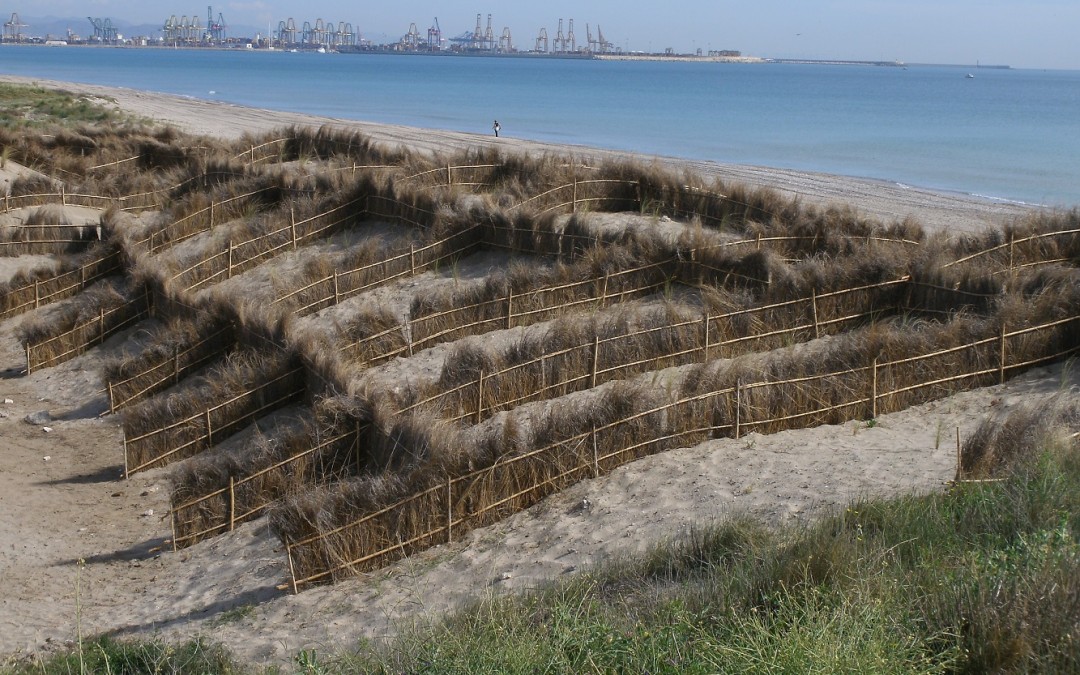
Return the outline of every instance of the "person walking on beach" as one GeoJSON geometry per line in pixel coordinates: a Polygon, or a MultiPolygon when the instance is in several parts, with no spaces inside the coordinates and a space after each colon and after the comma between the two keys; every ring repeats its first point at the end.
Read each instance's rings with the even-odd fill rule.
{"type": "Polygon", "coordinates": [[[501,126],[497,120],[495,120],[493,126],[494,133],[495,137],[499,137],[499,133],[501,129],[501,126]]]}

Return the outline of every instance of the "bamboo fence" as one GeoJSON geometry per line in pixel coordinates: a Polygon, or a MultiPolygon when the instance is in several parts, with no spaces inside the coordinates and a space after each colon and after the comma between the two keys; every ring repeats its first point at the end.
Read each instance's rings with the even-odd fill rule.
{"type": "Polygon", "coordinates": [[[447,476],[444,481],[348,523],[285,544],[293,592],[307,585],[352,575],[382,566],[404,555],[440,543],[521,510],[583,478],[597,476],[638,457],[706,439],[726,436],[737,438],[751,431],[769,432],[878,415],[953,392],[1003,380],[1022,370],[1066,357],[1080,349],[1075,343],[1063,350],[1027,358],[1008,344],[1038,333],[1059,330],[1080,320],[1078,316],[1021,330],[1006,332],[958,347],[882,362],[875,360],[846,370],[787,380],[746,383],[682,399],[610,423],[460,476],[447,476]],[[778,390],[790,400],[810,401],[806,409],[792,414],[770,417],[769,409],[754,403],[766,390],[778,390]],[[612,446],[601,437],[618,435],[626,427],[647,418],[651,423],[634,425],[634,443],[615,443],[615,451],[600,453],[597,448],[612,446]],[[988,354],[996,355],[995,365],[961,370],[954,365],[963,351],[974,364],[985,361],[988,354]],[[531,484],[523,484],[522,477],[533,474],[526,465],[555,467],[531,484]],[[913,372],[934,376],[916,384],[890,387],[890,382],[908,380],[913,372]],[[701,403],[715,412],[707,424],[700,424],[701,403]],[[809,396],[795,396],[794,388],[814,393],[809,396]],[[824,390],[836,396],[830,400],[819,394],[824,390]]]}
{"type": "MultiPolygon", "coordinates": [[[[448,408],[442,401],[475,386],[477,404],[473,409],[453,417],[454,421],[479,421],[500,409],[506,409],[535,398],[548,398],[555,391],[561,389],[560,395],[567,393],[565,387],[579,382],[589,388],[618,376],[623,376],[636,365],[653,365],[664,359],[687,357],[686,361],[709,360],[710,356],[720,356],[720,348],[759,336],[746,336],[723,340],[716,340],[721,322],[739,317],[805,305],[807,318],[798,324],[778,333],[811,332],[815,336],[832,326],[873,316],[878,312],[870,312],[822,320],[816,325],[810,317],[817,317],[817,303],[855,293],[872,292],[902,285],[908,278],[846,290],[709,317],[710,329],[700,319],[670,326],[643,330],[548,353],[530,362],[517,364],[490,374],[481,373],[479,382],[465,384],[400,409],[399,414],[409,413],[425,407],[448,408]],[[561,382],[554,382],[529,396],[496,404],[481,405],[485,381],[512,375],[522,369],[573,352],[584,351],[592,355],[592,372],[561,382]],[[614,345],[638,336],[687,326],[701,329],[707,343],[683,351],[634,362],[598,367],[597,355],[601,346],[614,345]]],[[[225,502],[205,503],[225,494],[225,486],[207,494],[196,497],[175,508],[176,511],[190,511],[198,516],[174,516],[174,532],[179,533],[181,545],[187,545],[209,534],[223,531],[234,509],[225,509],[225,502]],[[208,528],[189,534],[195,522],[212,523],[208,528]]],[[[313,448],[281,461],[270,468],[232,478],[239,487],[276,470],[291,470],[292,466],[320,449],[313,448]]],[[[247,497],[249,510],[243,517],[259,513],[277,498],[269,495],[247,497]]],[[[395,350],[394,355],[404,352],[406,347],[395,350]]],[[[369,366],[382,357],[374,357],[369,366]]],[[[383,333],[399,330],[397,326],[383,333]]],[[[371,337],[376,340],[383,334],[371,337]]]]}
{"type": "Polygon", "coordinates": [[[364,265],[348,270],[333,273],[275,299],[272,304],[283,304],[290,307],[291,314],[302,316],[313,313],[361,293],[399,278],[412,276],[429,269],[438,269],[440,265],[474,252],[477,245],[472,242],[474,227],[421,247],[410,245],[409,250],[388,257],[378,262],[364,265]],[[459,246],[458,241],[462,239],[469,243],[459,246]],[[291,308],[294,302],[303,303],[291,308]]]}
{"type": "Polygon", "coordinates": [[[359,213],[350,209],[362,200],[355,200],[301,221],[290,221],[289,225],[240,242],[229,241],[225,249],[207,256],[188,268],[173,274],[174,281],[185,277],[183,284],[191,292],[207,284],[238,274],[286,251],[293,250],[312,239],[326,235],[357,219],[359,213]],[[271,240],[270,248],[262,248],[262,242],[271,240]],[[301,234],[297,232],[308,228],[315,228],[301,234]]]}
{"type": "Polygon", "coordinates": [[[141,294],[112,309],[100,308],[98,316],[82,323],[63,333],[37,343],[28,343],[24,346],[27,362],[27,375],[38,369],[50,367],[71,359],[92,347],[102,343],[109,337],[148,317],[151,310],[151,297],[148,291],[144,288],[141,294]],[[50,355],[55,345],[60,345],[63,351],[50,355]]]}
{"type": "Polygon", "coordinates": [[[152,198],[156,193],[140,193],[131,195],[114,197],[66,192],[63,188],[54,193],[44,193],[20,195],[5,195],[2,200],[4,213],[20,209],[49,204],[58,204],[62,206],[78,206],[101,210],[105,210],[114,205],[125,211],[136,211],[160,208],[162,202],[152,198]]]}
{"type": "Polygon", "coordinates": [[[288,457],[262,469],[240,477],[229,476],[227,485],[176,506],[170,510],[173,537],[172,542],[174,551],[226,531],[232,531],[237,524],[257,518],[282,495],[260,489],[259,480],[276,473],[288,473],[293,480],[314,485],[346,473],[352,464],[359,472],[363,458],[360,446],[360,429],[357,428],[316,443],[306,450],[288,457]],[[331,467],[313,465],[313,459],[329,450],[348,455],[353,459],[331,467]]]}
{"type": "MultiPolygon", "coordinates": [[[[873,296],[865,303],[869,309],[835,315],[818,310],[821,304],[857,293],[867,294],[907,285],[912,281],[906,276],[895,280],[819,294],[813,293],[808,297],[718,314],[704,313],[701,318],[633,331],[601,339],[597,336],[580,344],[549,352],[493,372],[479,372],[477,379],[440,392],[402,408],[399,413],[408,413],[423,409],[440,413],[453,422],[479,422],[497,413],[529,401],[541,400],[583,389],[590,389],[605,382],[660,368],[732,356],[736,351],[731,347],[765,339],[787,337],[794,341],[801,335],[816,339],[845,325],[874,319],[903,310],[902,304],[878,306],[873,296]],[[503,400],[492,400],[490,383],[510,382],[531,369],[539,369],[542,385],[524,396],[503,400]],[[620,358],[622,354],[637,347],[636,342],[643,336],[661,336],[662,349],[631,361],[620,358]],[[782,316],[786,324],[761,332],[755,329],[763,325],[757,315],[765,315],[786,309],[782,316]],[[586,364],[584,372],[560,367],[561,380],[547,366],[560,358],[586,364]],[[685,345],[663,337],[677,337],[685,328],[694,333],[693,344],[685,345]],[[729,332],[732,320],[741,320],[746,330],[739,332],[729,332]],[[602,360],[603,355],[608,355],[609,363],[602,360]]],[[[506,325],[512,325],[513,316],[509,314],[506,325]]]]}
{"type": "Polygon", "coordinates": [[[125,478],[136,472],[173,462],[212,447],[216,441],[223,440],[257,418],[303,396],[306,390],[304,381],[305,369],[301,367],[291,369],[249,390],[232,396],[223,402],[207,407],[192,415],[141,435],[124,439],[125,478]],[[141,460],[136,457],[150,457],[141,460]]]}
{"type": "Polygon", "coordinates": [[[101,257],[83,264],[74,269],[46,278],[37,278],[20,286],[8,289],[0,299],[0,307],[7,307],[0,311],[0,320],[76,295],[90,285],[106,277],[120,273],[124,269],[123,258],[119,250],[114,249],[101,257]]]}
{"type": "Polygon", "coordinates": [[[1023,237],[1019,239],[1015,238],[1015,232],[1010,232],[1009,241],[1001,244],[984,249],[941,265],[944,269],[996,253],[1003,253],[1007,251],[1007,269],[1010,270],[1048,264],[1052,264],[1071,261],[1076,258],[1044,259],[1039,259],[1020,264],[1017,263],[1017,247],[1051,238],[1069,236],[1077,237],[1080,233],[1080,228],[1040,233],[1023,237]]]}
{"type": "Polygon", "coordinates": [[[212,201],[209,206],[199,209],[158,229],[154,230],[145,238],[135,241],[134,245],[145,248],[148,253],[155,254],[204,232],[212,230],[215,226],[223,222],[222,216],[226,208],[239,201],[246,200],[274,189],[267,187],[231,197],[218,201],[212,201]],[[183,231],[191,223],[196,223],[195,228],[174,237],[169,236],[170,231],[183,231]],[[198,224],[201,219],[204,223],[198,224]]]}
{"type": "Polygon", "coordinates": [[[109,381],[107,387],[111,413],[141,400],[168,387],[177,385],[180,380],[207,364],[215,361],[235,343],[232,339],[219,340],[223,337],[228,338],[235,328],[230,324],[211,333],[202,339],[182,349],[178,346],[173,350],[173,354],[123,380],[109,381]],[[137,381],[142,388],[133,391],[128,391],[137,381]],[[153,378],[146,382],[141,382],[148,378],[153,378]]]}

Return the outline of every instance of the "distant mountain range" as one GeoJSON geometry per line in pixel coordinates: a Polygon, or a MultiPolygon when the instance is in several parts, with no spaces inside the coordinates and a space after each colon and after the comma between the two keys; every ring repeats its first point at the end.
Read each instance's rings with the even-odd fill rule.
{"type": "MultiPolygon", "coordinates": [[[[43,17],[24,16],[20,14],[19,21],[28,27],[22,29],[23,37],[43,37],[50,36],[55,39],[65,39],[68,29],[85,39],[93,36],[95,30],[87,17],[60,18],[51,16],[43,17]]],[[[112,26],[125,38],[140,36],[152,38],[160,37],[168,16],[163,16],[158,24],[134,24],[117,17],[95,16],[95,19],[110,19],[112,26]]],[[[265,34],[266,26],[260,29],[252,26],[229,24],[226,33],[227,37],[253,37],[257,34],[265,34]]],[[[200,23],[205,24],[206,16],[199,16],[200,23]]]]}

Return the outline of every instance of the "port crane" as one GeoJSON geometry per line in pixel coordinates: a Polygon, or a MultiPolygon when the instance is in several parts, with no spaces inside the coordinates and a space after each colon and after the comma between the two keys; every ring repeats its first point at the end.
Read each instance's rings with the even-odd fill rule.
{"type": "Polygon", "coordinates": [[[541,27],[537,38],[536,39],[534,51],[538,53],[547,53],[549,48],[549,38],[545,27],[541,27]]]}
{"type": "Polygon", "coordinates": [[[9,41],[18,43],[22,41],[22,29],[30,27],[26,24],[23,24],[20,20],[18,14],[13,12],[9,21],[4,24],[4,41],[9,41]]]}
{"type": "Polygon", "coordinates": [[[217,21],[214,20],[212,6],[208,6],[206,34],[205,35],[207,42],[215,42],[220,43],[225,42],[227,26],[222,14],[219,11],[217,21]]]}
{"type": "Polygon", "coordinates": [[[433,26],[429,27],[427,31],[427,45],[429,50],[434,51],[442,49],[442,34],[437,17],[435,17],[433,26]]]}
{"type": "Polygon", "coordinates": [[[87,17],[93,28],[93,34],[92,39],[104,43],[115,43],[118,38],[118,34],[117,30],[112,24],[111,19],[107,18],[99,18],[87,17]]]}

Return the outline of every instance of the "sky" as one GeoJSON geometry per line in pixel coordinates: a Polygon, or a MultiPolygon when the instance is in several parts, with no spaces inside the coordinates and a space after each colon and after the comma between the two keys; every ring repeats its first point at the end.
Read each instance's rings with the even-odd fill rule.
{"type": "Polygon", "coordinates": [[[473,0],[362,2],[353,0],[224,0],[202,3],[191,0],[1,0],[0,13],[6,21],[12,11],[24,16],[79,17],[77,29],[85,31],[87,15],[138,24],[163,24],[170,15],[199,16],[205,23],[207,3],[231,25],[263,27],[292,17],[299,27],[306,21],[350,22],[364,37],[380,42],[397,40],[414,22],[423,36],[437,16],[445,38],[473,30],[479,12],[485,27],[490,12],[496,37],[509,26],[516,48],[531,49],[541,26],[554,38],[559,18],[574,19],[578,43],[584,43],[587,23],[595,33],[598,24],[607,40],[626,51],[662,52],[669,47],[680,53],[732,49],[748,55],[778,58],[900,60],[911,63],[1006,64],[1014,67],[1080,69],[1080,0],[861,0],[652,0],[547,0],[543,2],[483,3],[473,0]]]}

